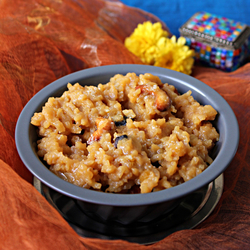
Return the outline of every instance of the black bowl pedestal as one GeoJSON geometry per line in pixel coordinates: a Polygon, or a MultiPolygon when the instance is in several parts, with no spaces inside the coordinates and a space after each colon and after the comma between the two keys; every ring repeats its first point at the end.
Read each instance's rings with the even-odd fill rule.
{"type": "Polygon", "coordinates": [[[202,222],[211,214],[221,197],[223,191],[224,181],[223,174],[222,174],[206,186],[188,195],[171,211],[150,222],[140,222],[140,221],[127,225],[115,222],[106,222],[99,220],[87,215],[79,205],[76,200],[59,193],[48,187],[41,182],[35,177],[33,182],[34,186],[61,215],[80,236],[84,237],[106,239],[120,239],[141,244],[151,244],[161,240],[167,236],[177,231],[185,229],[192,229],[202,222]]]}

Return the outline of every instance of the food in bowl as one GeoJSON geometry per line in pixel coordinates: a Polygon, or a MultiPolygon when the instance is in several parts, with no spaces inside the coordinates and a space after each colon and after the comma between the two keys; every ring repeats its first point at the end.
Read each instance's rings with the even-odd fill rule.
{"type": "Polygon", "coordinates": [[[44,159],[50,167],[51,171],[63,179],[76,185],[85,188],[114,193],[147,193],[173,187],[193,178],[205,170],[214,161],[208,154],[219,139],[219,134],[211,123],[215,118],[217,114],[216,110],[210,105],[200,105],[191,95],[191,91],[179,94],[174,86],[166,83],[162,83],[159,77],[148,73],[137,75],[132,72],[125,75],[117,74],[112,77],[108,83],[96,86],[82,86],[77,83],[73,85],[68,84],[68,90],[63,93],[61,97],[50,97],[40,113],[35,113],[30,122],[39,128],[38,155],[44,159]]]}

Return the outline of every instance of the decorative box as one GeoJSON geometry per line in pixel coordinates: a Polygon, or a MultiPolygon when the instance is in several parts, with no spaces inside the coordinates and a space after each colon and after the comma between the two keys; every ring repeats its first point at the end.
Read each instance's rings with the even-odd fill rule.
{"type": "Polygon", "coordinates": [[[191,17],[180,29],[180,35],[186,38],[186,42],[189,47],[195,51],[195,59],[201,63],[213,67],[226,71],[232,71],[236,69],[244,63],[250,54],[250,27],[243,23],[215,15],[205,12],[198,12],[191,17]]]}

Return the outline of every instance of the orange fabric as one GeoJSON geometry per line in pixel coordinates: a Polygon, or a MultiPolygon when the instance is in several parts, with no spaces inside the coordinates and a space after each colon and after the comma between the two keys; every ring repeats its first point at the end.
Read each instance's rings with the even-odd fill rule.
{"type": "Polygon", "coordinates": [[[76,234],[60,215],[31,184],[32,176],[20,160],[15,147],[14,134],[16,121],[23,107],[36,92],[59,77],[84,68],[102,65],[122,63],[141,63],[123,47],[123,41],[138,24],[146,20],[159,21],[156,17],[137,9],[133,9],[125,6],[118,1],[84,0],[36,0],[26,1],[2,0],[0,4],[0,77],[1,81],[0,88],[0,160],[0,249],[134,249],[250,249],[250,243],[250,140],[250,63],[231,73],[226,73],[213,69],[195,66],[193,76],[203,81],[219,92],[230,104],[236,115],[239,123],[241,136],[238,150],[232,162],[225,172],[225,181],[224,192],[220,201],[212,214],[201,224],[195,229],[176,232],[161,241],[150,246],[144,246],[120,240],[106,240],[86,238],[82,238],[76,234]]]}

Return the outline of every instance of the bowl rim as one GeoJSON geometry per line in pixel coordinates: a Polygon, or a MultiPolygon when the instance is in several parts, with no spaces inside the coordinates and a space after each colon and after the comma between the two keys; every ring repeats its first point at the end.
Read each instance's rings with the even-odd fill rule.
{"type": "Polygon", "coordinates": [[[228,166],[234,157],[238,147],[239,141],[239,126],[235,114],[226,100],[213,89],[206,84],[191,76],[179,72],[164,68],[148,65],[126,64],[120,64],[116,65],[110,65],[84,69],[67,75],[52,82],[38,92],[30,99],[21,112],[17,121],[15,131],[15,140],[18,153],[21,159],[30,172],[35,176],[44,184],[58,192],[78,200],[101,205],[118,206],[137,206],[154,204],[168,201],[180,198],[206,185],[218,177],[228,166]],[[29,130],[31,125],[30,120],[39,105],[44,104],[48,98],[43,96],[52,96],[47,93],[53,93],[59,89],[65,87],[69,81],[71,83],[79,81],[79,79],[91,77],[100,76],[108,72],[111,74],[124,74],[131,72],[151,73],[160,76],[166,76],[173,81],[177,81],[185,86],[192,88],[200,94],[204,96],[204,91],[211,100],[216,101],[221,108],[220,115],[224,120],[226,131],[226,137],[221,150],[210,166],[200,174],[194,178],[180,185],[165,190],[143,194],[123,194],[105,193],[83,188],[70,183],[60,178],[45,167],[35,154],[30,144],[29,130]]]}

